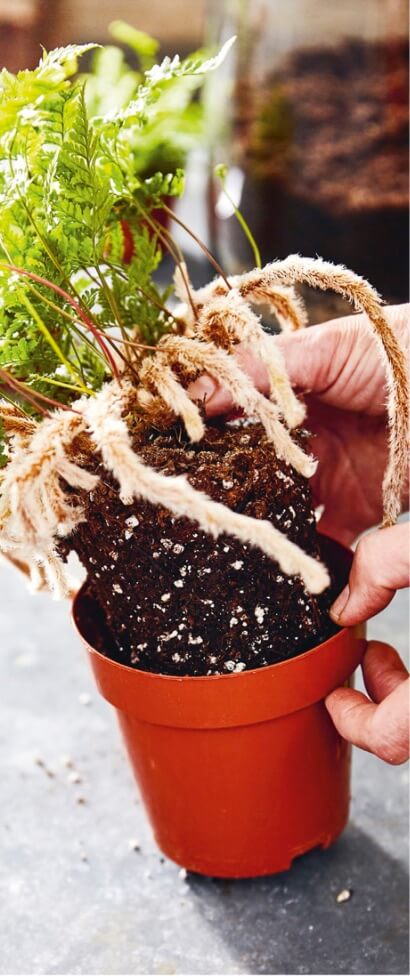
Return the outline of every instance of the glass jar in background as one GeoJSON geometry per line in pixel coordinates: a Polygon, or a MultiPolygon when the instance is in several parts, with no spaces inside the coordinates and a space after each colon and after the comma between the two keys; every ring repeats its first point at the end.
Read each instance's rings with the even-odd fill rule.
{"type": "MultiPolygon", "coordinates": [[[[408,299],[408,52],[407,3],[402,0],[285,0],[211,0],[207,8],[210,37],[219,43],[235,32],[238,39],[224,67],[210,79],[206,95],[206,109],[212,144],[212,163],[226,163],[229,168],[227,188],[248,222],[260,248],[263,262],[295,252],[344,263],[368,279],[389,303],[408,299]]],[[[209,199],[212,243],[225,269],[232,274],[251,266],[254,257],[225,197],[219,193],[218,182],[212,175],[209,199]]],[[[342,311],[340,300],[328,297],[315,297],[311,311],[318,320],[342,311]]]]}

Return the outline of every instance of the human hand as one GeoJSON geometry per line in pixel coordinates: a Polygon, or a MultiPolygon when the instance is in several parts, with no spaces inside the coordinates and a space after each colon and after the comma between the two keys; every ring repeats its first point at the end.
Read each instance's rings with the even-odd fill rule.
{"type": "MultiPolygon", "coordinates": [[[[374,339],[366,327],[366,316],[352,316],[320,325],[308,330],[279,336],[277,342],[283,353],[290,378],[294,386],[306,394],[307,426],[312,433],[311,449],[320,462],[312,482],[314,501],[325,506],[318,528],[348,545],[359,533],[380,521],[382,514],[381,486],[387,458],[386,389],[384,370],[374,339]]],[[[365,682],[370,698],[347,688],[336,689],[325,702],[338,730],[346,739],[392,763],[400,763],[408,757],[408,712],[409,682],[405,668],[393,648],[378,642],[369,642],[363,664],[365,682]]],[[[409,585],[409,526],[404,524],[375,531],[361,539],[357,547],[348,583],[333,605],[330,614],[339,625],[346,626],[367,620],[387,605],[397,589],[409,585]]],[[[228,412],[233,406],[230,394],[205,375],[190,387],[192,398],[203,400],[207,415],[212,416],[228,412]]],[[[244,371],[249,374],[260,391],[269,393],[268,379],[263,363],[240,346],[236,355],[244,371]]],[[[402,346],[408,345],[409,305],[387,308],[386,315],[402,346]]]]}
{"type": "MultiPolygon", "coordinates": [[[[362,693],[346,688],[338,688],[326,698],[326,706],[338,731],[345,739],[393,764],[403,763],[409,757],[409,722],[410,682],[407,671],[395,650],[385,643],[370,641],[367,647],[362,666],[365,683],[369,698],[362,693]]],[[[410,585],[410,570],[409,523],[375,531],[362,538],[356,550],[348,583],[330,610],[331,617],[341,626],[353,625],[370,617],[383,608],[391,601],[396,589],[410,585]]]]}
{"type": "MultiPolygon", "coordinates": [[[[386,388],[384,369],[373,335],[366,327],[367,320],[364,315],[346,317],[293,333],[282,334],[275,339],[283,354],[291,381],[298,390],[306,393],[307,416],[306,425],[312,435],[310,447],[320,463],[311,483],[315,505],[324,504],[324,512],[319,524],[319,530],[348,545],[362,532],[380,521],[382,514],[381,486],[387,459],[386,388]]],[[[225,413],[233,407],[230,394],[205,375],[190,386],[190,396],[203,402],[209,417],[225,413]]],[[[241,366],[262,393],[268,393],[268,379],[264,365],[245,348],[240,346],[236,354],[241,366]]],[[[402,346],[408,341],[409,305],[402,305],[384,310],[402,346]]]]}
{"type": "Polygon", "coordinates": [[[409,723],[410,685],[409,675],[397,652],[389,645],[376,641],[370,641],[367,646],[362,666],[364,679],[368,695],[345,687],[337,689],[326,698],[326,706],[338,731],[346,740],[392,764],[401,764],[409,758],[409,723]]]}

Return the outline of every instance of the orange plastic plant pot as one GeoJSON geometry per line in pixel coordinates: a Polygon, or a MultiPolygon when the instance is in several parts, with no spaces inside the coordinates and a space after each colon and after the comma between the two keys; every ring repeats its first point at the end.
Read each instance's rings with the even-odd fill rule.
{"type": "MultiPolygon", "coordinates": [[[[119,664],[96,651],[92,644],[95,611],[83,587],[74,601],[74,622],[87,649],[100,693],[116,708],[127,749],[159,847],[170,859],[192,871],[218,877],[252,877],[287,870],[295,857],[316,846],[328,847],[341,833],[348,819],[350,788],[350,749],[337,732],[322,701],[329,692],[349,680],[363,656],[365,641],[352,629],[343,629],[314,649],[278,664],[237,674],[206,677],[174,677],[143,672],[119,664]]],[[[328,560],[345,568],[352,558],[348,550],[328,541],[326,547],[328,560]]]]}

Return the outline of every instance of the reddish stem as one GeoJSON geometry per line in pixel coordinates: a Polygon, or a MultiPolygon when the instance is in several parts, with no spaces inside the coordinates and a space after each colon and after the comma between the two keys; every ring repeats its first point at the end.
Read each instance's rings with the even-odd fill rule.
{"type": "Polygon", "coordinates": [[[120,383],[120,377],[118,368],[106,342],[102,335],[82,308],[65,290],[46,279],[34,273],[11,264],[5,265],[9,270],[33,280],[42,285],[53,290],[67,301],[77,313],[78,317],[94,336],[103,351],[104,355],[110,366],[114,376],[118,383],[120,383]]]}
{"type": "Polygon", "coordinates": [[[4,380],[6,384],[28,401],[38,410],[46,416],[48,412],[41,405],[37,403],[37,398],[59,409],[67,410],[78,414],[80,413],[71,407],[46,396],[37,391],[33,393],[30,388],[22,382],[17,380],[7,371],[0,367],[0,377],[4,380]]]}

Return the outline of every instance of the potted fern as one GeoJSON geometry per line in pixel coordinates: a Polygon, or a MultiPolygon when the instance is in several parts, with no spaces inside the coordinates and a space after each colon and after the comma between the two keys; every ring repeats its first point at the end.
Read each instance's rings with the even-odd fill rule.
{"type": "Polygon", "coordinates": [[[299,281],[344,294],[366,311],[385,356],[390,378],[391,455],[385,482],[386,521],[394,520],[403,468],[403,363],[375,293],[368,284],[347,270],[296,256],[227,280],[222,269],[206,288],[194,291],[179,246],[157,216],[158,208],[169,211],[165,198],[182,193],[183,171],[142,175],[135,164],[135,146],[169,85],[216,69],[230,44],[215,58],[168,59],[148,69],[134,97],[123,107],[90,117],[84,80],[76,80],[77,57],[90,46],[59,49],[43,56],[37,69],[13,76],[4,71],[1,78],[0,259],[1,500],[0,549],[29,576],[32,587],[72,593],[65,557],[75,550],[87,571],[87,582],[74,600],[74,622],[87,647],[100,690],[116,708],[160,847],[183,866],[215,875],[248,876],[281,870],[313,845],[329,845],[347,822],[349,789],[349,751],[334,729],[323,705],[324,695],[351,676],[363,652],[363,641],[350,630],[337,631],[326,616],[333,590],[345,580],[350,556],[342,547],[318,538],[308,480],[316,464],[305,448],[304,406],[291,389],[274,337],[265,332],[254,307],[266,303],[283,329],[302,328],[305,314],[292,286],[299,281]],[[233,422],[206,424],[203,406],[189,398],[189,383],[205,370],[228,387],[244,417],[233,422]],[[271,383],[271,398],[260,396],[232,356],[239,341],[251,346],[266,364],[271,383]],[[175,281],[162,291],[153,280],[164,250],[175,260],[175,281]],[[169,304],[174,290],[179,305],[169,304]]]}

